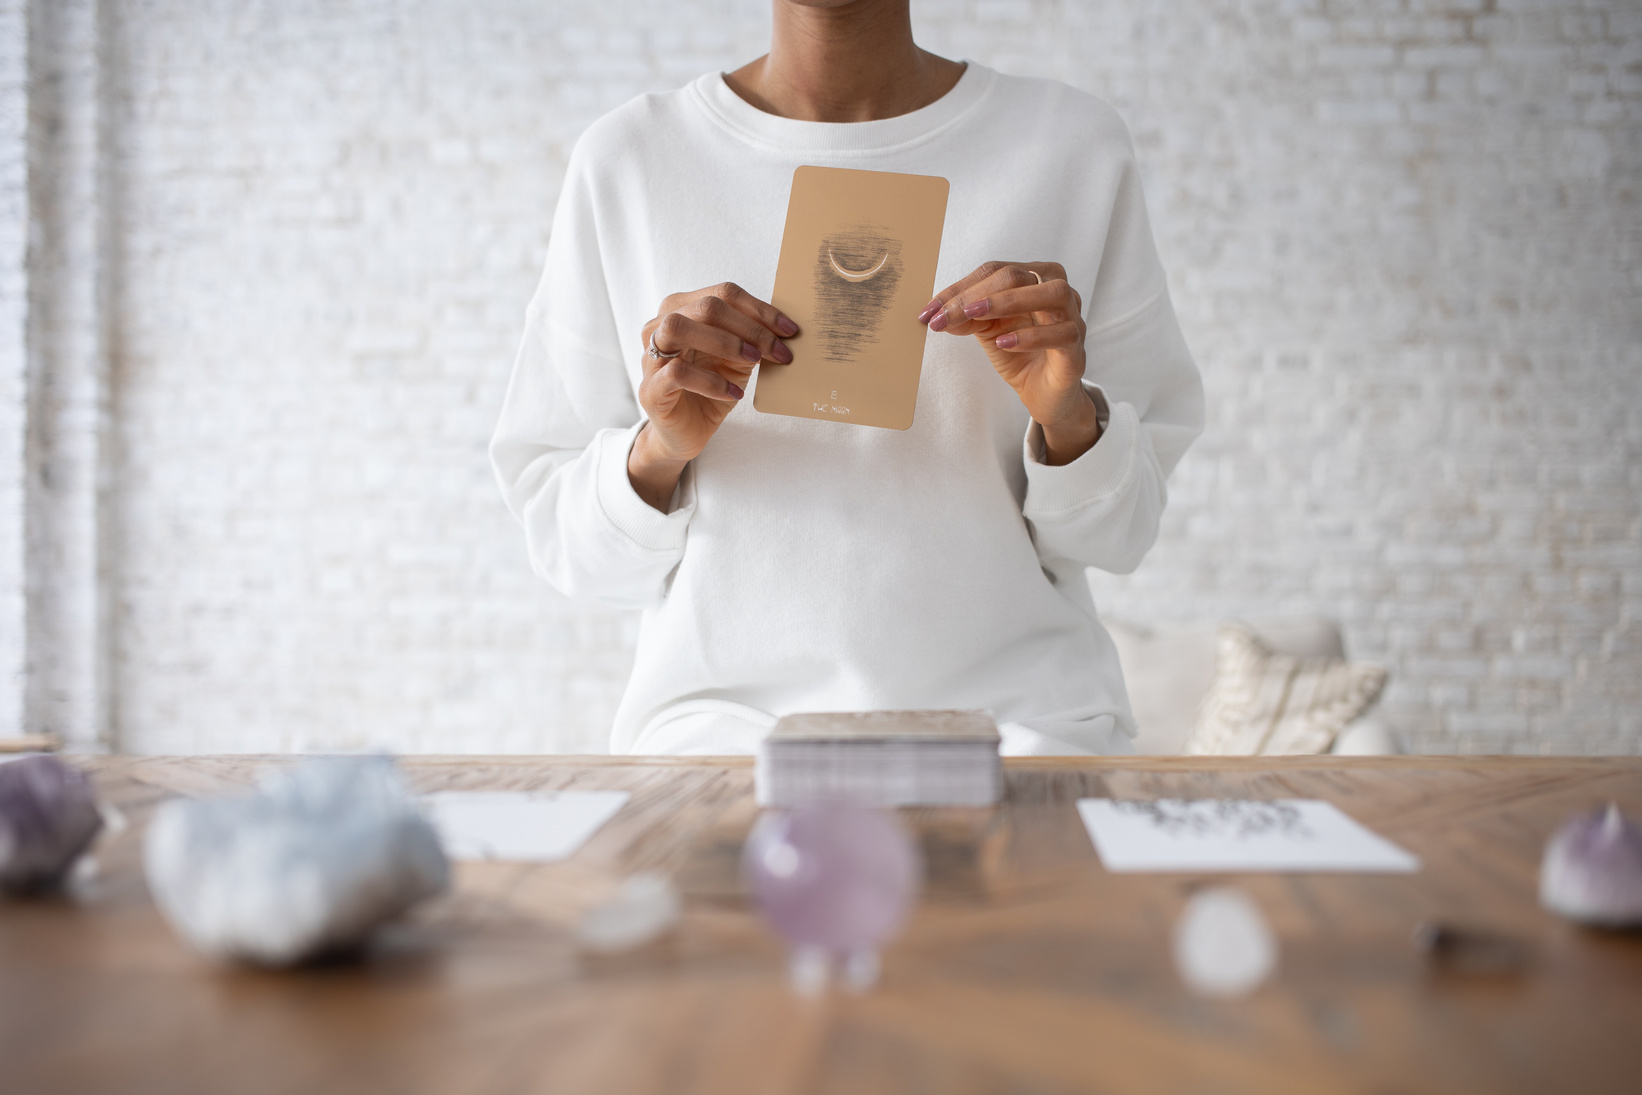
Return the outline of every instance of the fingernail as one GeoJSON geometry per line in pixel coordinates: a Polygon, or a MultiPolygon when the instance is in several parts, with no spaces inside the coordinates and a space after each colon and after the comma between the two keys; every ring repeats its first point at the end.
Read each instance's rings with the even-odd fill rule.
{"type": "Polygon", "coordinates": [[[1018,335],[1014,332],[1010,332],[998,337],[995,341],[995,345],[1001,349],[1012,349],[1017,345],[1018,339],[1018,335]]]}
{"type": "Polygon", "coordinates": [[[789,363],[793,360],[793,354],[789,347],[784,343],[780,341],[775,341],[771,354],[776,361],[784,364],[789,363]]]}
{"type": "Polygon", "coordinates": [[[948,326],[947,314],[943,311],[939,311],[935,315],[928,323],[929,330],[940,332],[948,326]]]}
{"type": "Polygon", "coordinates": [[[727,386],[731,397],[736,400],[741,400],[744,396],[744,390],[738,386],[727,382],[727,386]]]}
{"type": "Polygon", "coordinates": [[[741,355],[745,360],[755,363],[761,360],[762,354],[758,347],[743,341],[741,349],[741,355]]]}
{"type": "Polygon", "coordinates": [[[964,306],[963,310],[965,315],[970,318],[976,318],[986,314],[989,309],[990,304],[989,299],[982,299],[964,306]]]}
{"type": "Polygon", "coordinates": [[[943,303],[937,298],[928,303],[918,316],[919,322],[924,323],[929,322],[936,312],[941,310],[943,303]]]}
{"type": "Polygon", "coordinates": [[[798,325],[791,319],[784,315],[779,316],[776,324],[776,328],[779,334],[783,337],[790,337],[794,335],[798,332],[798,325]]]}

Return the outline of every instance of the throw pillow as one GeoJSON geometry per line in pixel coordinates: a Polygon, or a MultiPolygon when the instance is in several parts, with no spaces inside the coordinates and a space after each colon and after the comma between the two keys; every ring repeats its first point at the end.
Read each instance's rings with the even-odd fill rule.
{"type": "Polygon", "coordinates": [[[1218,633],[1216,673],[1182,751],[1189,755],[1285,755],[1326,753],[1337,735],[1379,697],[1388,676],[1385,668],[1327,657],[1297,657],[1275,653],[1244,628],[1226,625],[1218,633]]]}

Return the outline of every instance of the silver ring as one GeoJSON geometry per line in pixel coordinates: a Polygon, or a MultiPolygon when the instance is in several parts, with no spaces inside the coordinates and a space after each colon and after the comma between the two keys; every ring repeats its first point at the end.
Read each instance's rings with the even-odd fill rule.
{"type": "Polygon", "coordinates": [[[655,342],[655,330],[650,337],[647,352],[650,357],[660,360],[667,360],[678,357],[682,354],[682,350],[676,351],[669,353],[660,351],[655,342]]]}
{"type": "Polygon", "coordinates": [[[1040,274],[1039,274],[1034,270],[1027,270],[1036,278],[1039,285],[1043,284],[1043,280],[1040,274]]]}

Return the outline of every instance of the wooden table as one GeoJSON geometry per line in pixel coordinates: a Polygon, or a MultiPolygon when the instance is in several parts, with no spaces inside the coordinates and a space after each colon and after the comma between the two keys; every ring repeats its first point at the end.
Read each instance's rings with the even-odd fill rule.
{"type": "Polygon", "coordinates": [[[136,823],[104,846],[101,875],[80,897],[0,903],[0,1090],[18,1095],[52,1092],[188,1093],[835,1092],[1559,1092],[1642,1091],[1642,936],[1583,931],[1542,912],[1536,901],[1538,859],[1549,832],[1572,811],[1611,799],[1642,817],[1642,760],[1365,758],[1010,761],[1007,805],[995,810],[911,811],[929,872],[918,913],[885,957],[882,983],[868,994],[801,999],[788,989],[782,950],[756,919],[738,880],[739,847],[755,816],[747,761],[585,758],[420,759],[403,765],[417,789],[622,788],[634,798],[573,860],[549,866],[462,864],[453,892],[382,935],[364,961],[282,973],[216,966],[184,949],[155,911],[140,876],[140,832],[155,803],[171,795],[221,792],[249,782],[267,759],[107,759],[88,762],[106,796],[136,823]],[[1235,878],[1264,908],[1281,938],[1281,963],[1273,981],[1238,1002],[1195,999],[1181,986],[1169,958],[1169,929],[1199,876],[1106,874],[1074,812],[1079,796],[1325,798],[1424,859],[1418,875],[1254,875],[1235,878]],[[683,925],[668,940],[613,958],[579,952],[570,927],[624,875],[645,868],[671,873],[687,899],[683,925]],[[1525,946],[1529,964],[1519,973],[1468,972],[1433,963],[1409,944],[1422,919],[1503,933],[1525,946]]]}

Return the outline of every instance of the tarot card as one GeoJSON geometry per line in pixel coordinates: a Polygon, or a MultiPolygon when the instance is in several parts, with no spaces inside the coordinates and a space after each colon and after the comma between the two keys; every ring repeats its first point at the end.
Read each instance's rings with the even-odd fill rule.
{"type": "Polygon", "coordinates": [[[759,366],[753,405],[762,412],[899,429],[912,425],[927,329],[916,317],[932,297],[949,187],[941,177],[800,165],[795,171],[771,303],[799,324],[800,333],[787,341],[795,360],[759,366]]]}

